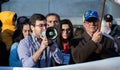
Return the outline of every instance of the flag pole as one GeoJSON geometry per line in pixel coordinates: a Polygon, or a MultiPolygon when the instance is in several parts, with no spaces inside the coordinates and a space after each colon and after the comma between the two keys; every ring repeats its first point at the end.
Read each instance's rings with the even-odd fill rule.
{"type": "Polygon", "coordinates": [[[105,5],[106,0],[102,0],[102,9],[100,17],[100,21],[98,26],[99,32],[101,29],[102,17],[103,17],[105,5]]]}

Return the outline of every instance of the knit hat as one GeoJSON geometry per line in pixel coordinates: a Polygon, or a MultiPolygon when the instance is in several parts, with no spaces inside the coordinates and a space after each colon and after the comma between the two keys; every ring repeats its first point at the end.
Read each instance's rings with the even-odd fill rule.
{"type": "Polygon", "coordinates": [[[112,22],[113,20],[113,16],[111,14],[107,14],[104,16],[104,20],[107,22],[112,22]]]}

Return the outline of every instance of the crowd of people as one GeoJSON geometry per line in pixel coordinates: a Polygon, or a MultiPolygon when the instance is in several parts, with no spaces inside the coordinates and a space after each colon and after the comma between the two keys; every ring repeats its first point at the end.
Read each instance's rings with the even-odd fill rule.
{"type": "Polygon", "coordinates": [[[103,23],[105,26],[101,25],[101,31],[99,27],[100,18],[97,11],[93,10],[87,10],[83,15],[83,28],[78,28],[74,29],[74,26],[70,19],[64,18],[66,19],[61,19],[59,15],[56,13],[50,13],[46,15],[44,15],[40,13],[33,13],[30,18],[29,18],[25,16],[21,16],[17,17],[17,13],[10,11],[4,11],[0,12],[0,66],[20,67],[29,67],[38,68],[49,67],[66,65],[80,63],[104,59],[112,57],[118,57],[120,54],[120,35],[119,31],[120,31],[119,25],[114,25],[113,22],[114,18],[111,14],[107,14],[104,16],[103,23]],[[54,38],[49,38],[43,35],[43,33],[48,34],[46,29],[51,28],[49,27],[55,28],[57,32],[57,36],[53,39],[54,38]]]}

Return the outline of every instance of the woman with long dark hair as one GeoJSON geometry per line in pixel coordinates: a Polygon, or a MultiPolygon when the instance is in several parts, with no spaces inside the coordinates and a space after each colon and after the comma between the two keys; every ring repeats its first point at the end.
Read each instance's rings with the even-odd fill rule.
{"type": "Polygon", "coordinates": [[[62,64],[73,64],[74,62],[72,60],[71,53],[70,52],[71,40],[73,37],[73,27],[72,22],[68,19],[64,19],[62,20],[61,20],[59,25],[58,26],[58,34],[59,32],[57,39],[56,38],[57,44],[58,44],[60,49],[63,53],[65,59],[67,58],[69,59],[63,61],[65,62],[62,64]]]}
{"type": "Polygon", "coordinates": [[[18,45],[20,41],[20,40],[29,35],[31,31],[30,32],[30,28],[29,19],[27,17],[23,16],[21,17],[19,17],[17,21],[18,21],[17,24],[18,25],[17,28],[14,33],[12,38],[13,40],[10,51],[9,61],[9,65],[13,67],[22,67],[22,64],[20,60],[19,59],[17,49],[18,45]],[[24,18],[24,19],[23,20],[23,18],[24,18]]]}

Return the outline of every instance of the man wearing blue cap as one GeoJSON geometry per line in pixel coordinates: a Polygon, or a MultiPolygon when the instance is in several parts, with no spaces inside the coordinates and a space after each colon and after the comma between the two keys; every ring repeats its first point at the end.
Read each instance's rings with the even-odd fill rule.
{"type": "Polygon", "coordinates": [[[89,10],[85,12],[83,18],[84,19],[83,22],[84,22],[83,25],[85,29],[85,31],[82,35],[81,37],[71,40],[74,42],[72,42],[71,51],[73,58],[73,59],[75,63],[86,62],[91,61],[98,60],[111,57],[116,56],[117,56],[117,52],[116,54],[114,46],[114,41],[111,39],[103,35],[102,34],[99,30],[98,28],[99,20],[99,16],[97,12],[93,10],[89,10]]]}

